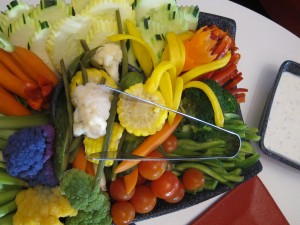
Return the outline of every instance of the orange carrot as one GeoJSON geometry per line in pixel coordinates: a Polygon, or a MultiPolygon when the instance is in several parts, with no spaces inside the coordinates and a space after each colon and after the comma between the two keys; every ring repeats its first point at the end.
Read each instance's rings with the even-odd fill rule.
{"type": "Polygon", "coordinates": [[[6,115],[13,116],[31,115],[31,112],[26,108],[19,102],[16,99],[13,95],[0,86],[0,94],[1,98],[0,105],[0,113],[2,113],[6,115]]]}
{"type": "Polygon", "coordinates": [[[12,53],[4,51],[3,49],[0,49],[0,63],[5,67],[13,74],[23,81],[35,82],[19,67],[17,62],[15,58],[14,58],[12,53]]]}
{"type": "Polygon", "coordinates": [[[86,171],[86,167],[87,161],[85,157],[85,152],[84,147],[85,146],[81,145],[72,163],[72,167],[78,169],[83,170],[81,171],[86,171]]]}
{"type": "Polygon", "coordinates": [[[0,65],[0,86],[1,86],[7,90],[20,97],[25,99],[25,87],[24,82],[14,75],[1,64],[0,65]]]}
{"type": "Polygon", "coordinates": [[[33,79],[38,82],[40,76],[51,81],[54,86],[58,83],[59,79],[51,69],[44,63],[42,59],[41,59],[33,52],[25,48],[19,46],[15,46],[15,49],[13,53],[12,53],[14,57],[17,61],[21,68],[33,79]]]}
{"type": "Polygon", "coordinates": [[[135,187],[137,183],[138,177],[138,168],[136,168],[133,170],[128,174],[124,176],[124,180],[126,191],[128,194],[132,192],[135,187]]]}
{"type": "MultiPolygon", "coordinates": [[[[165,141],[175,130],[176,128],[179,124],[183,117],[181,115],[177,114],[172,124],[171,125],[167,122],[166,122],[161,130],[152,135],[147,137],[132,153],[133,155],[142,156],[146,156],[149,154],[165,141]]],[[[131,168],[139,163],[139,160],[136,160],[132,161],[123,161],[115,168],[114,173],[119,173],[131,168]]]]}
{"type": "Polygon", "coordinates": [[[86,163],[86,167],[85,172],[93,176],[95,176],[94,164],[92,162],[88,161],[86,163]]]}

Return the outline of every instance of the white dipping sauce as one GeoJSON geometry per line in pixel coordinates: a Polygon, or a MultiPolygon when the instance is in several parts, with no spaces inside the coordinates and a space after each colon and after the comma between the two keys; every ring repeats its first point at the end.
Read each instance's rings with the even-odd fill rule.
{"type": "Polygon", "coordinates": [[[296,163],[300,164],[300,76],[298,76],[288,72],[284,72],[281,77],[277,88],[275,94],[273,101],[265,134],[264,140],[264,144],[267,149],[287,159],[296,163]]]}

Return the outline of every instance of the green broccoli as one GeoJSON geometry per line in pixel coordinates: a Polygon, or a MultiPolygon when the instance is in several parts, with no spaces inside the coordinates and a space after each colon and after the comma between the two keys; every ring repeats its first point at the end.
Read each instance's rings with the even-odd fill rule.
{"type": "MultiPolygon", "coordinates": [[[[210,123],[214,123],[214,112],[211,104],[209,99],[205,93],[201,90],[196,88],[190,88],[184,91],[184,97],[182,100],[182,107],[185,109],[186,113],[190,115],[210,123]]],[[[207,80],[203,82],[208,85],[212,90],[215,94],[218,100],[221,107],[223,113],[236,113],[238,109],[238,103],[234,96],[229,92],[221,87],[216,81],[212,80],[207,80]]]]}
{"type": "Polygon", "coordinates": [[[109,197],[106,195],[100,192],[100,188],[94,188],[95,178],[87,174],[83,171],[76,169],[70,169],[63,174],[60,186],[63,195],[67,197],[73,207],[78,210],[78,215],[72,218],[68,218],[66,222],[67,225],[80,224],[110,224],[112,220],[109,213],[110,207],[109,197]],[[95,223],[96,220],[99,220],[99,222],[95,223]]]}

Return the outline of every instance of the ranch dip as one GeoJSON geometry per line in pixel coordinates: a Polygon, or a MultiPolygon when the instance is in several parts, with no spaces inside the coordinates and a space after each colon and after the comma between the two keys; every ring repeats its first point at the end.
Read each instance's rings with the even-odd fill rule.
{"type": "Polygon", "coordinates": [[[300,76],[295,75],[289,72],[283,72],[276,90],[271,109],[267,126],[265,133],[264,142],[265,147],[270,151],[287,159],[296,163],[300,164],[300,76]]]}

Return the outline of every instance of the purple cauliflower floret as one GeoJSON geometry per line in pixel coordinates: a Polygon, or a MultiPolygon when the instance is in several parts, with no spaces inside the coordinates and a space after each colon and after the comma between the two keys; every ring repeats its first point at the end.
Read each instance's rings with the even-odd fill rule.
{"type": "Polygon", "coordinates": [[[9,137],[7,146],[3,150],[3,157],[6,162],[6,168],[8,173],[12,176],[18,177],[22,179],[27,180],[30,184],[34,185],[48,183],[52,183],[48,186],[53,186],[57,185],[57,179],[52,179],[55,177],[52,163],[51,158],[54,152],[54,147],[55,131],[53,125],[44,125],[35,127],[21,129],[9,137]]]}

